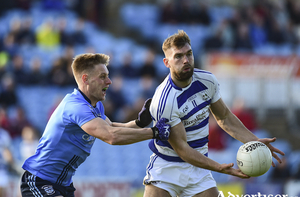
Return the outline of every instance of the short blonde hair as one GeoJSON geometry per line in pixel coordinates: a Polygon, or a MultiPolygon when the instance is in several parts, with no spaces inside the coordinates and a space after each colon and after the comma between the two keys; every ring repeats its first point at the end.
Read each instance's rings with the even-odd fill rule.
{"type": "Polygon", "coordinates": [[[71,65],[74,76],[75,76],[84,72],[85,71],[89,72],[93,70],[95,65],[102,64],[106,65],[106,67],[109,63],[110,58],[108,55],[102,54],[96,54],[88,53],[84,54],[76,55],[71,65]]]}
{"type": "Polygon", "coordinates": [[[178,30],[178,33],[176,33],[170,36],[163,42],[162,49],[165,54],[167,50],[174,46],[177,48],[182,48],[187,42],[191,47],[191,44],[189,36],[182,30],[178,30]]]}

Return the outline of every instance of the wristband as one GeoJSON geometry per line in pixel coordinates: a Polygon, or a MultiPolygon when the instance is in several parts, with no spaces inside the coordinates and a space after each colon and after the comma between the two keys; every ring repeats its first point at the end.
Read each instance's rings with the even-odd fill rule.
{"type": "Polygon", "coordinates": [[[158,129],[155,127],[151,127],[153,134],[153,139],[157,139],[158,129]]]}

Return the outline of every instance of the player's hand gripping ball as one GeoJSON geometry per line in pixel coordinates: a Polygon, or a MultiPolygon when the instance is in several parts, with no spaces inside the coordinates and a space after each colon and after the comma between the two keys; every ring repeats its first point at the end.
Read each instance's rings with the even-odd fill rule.
{"type": "Polygon", "coordinates": [[[263,143],[258,141],[251,141],[246,143],[241,146],[240,147],[237,153],[237,164],[239,168],[243,173],[252,177],[255,177],[260,176],[264,174],[270,169],[272,162],[272,156],[271,152],[267,146],[263,143]]]}

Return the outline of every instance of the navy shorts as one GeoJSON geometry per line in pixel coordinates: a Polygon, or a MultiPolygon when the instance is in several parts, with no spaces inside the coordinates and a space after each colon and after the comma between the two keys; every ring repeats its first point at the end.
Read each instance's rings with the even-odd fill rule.
{"type": "Polygon", "coordinates": [[[74,193],[75,189],[72,182],[70,186],[64,186],[52,183],[48,181],[42,179],[34,175],[27,171],[25,171],[22,177],[21,182],[21,189],[22,197],[53,197],[57,196],[70,197],[74,197],[74,193]]]}

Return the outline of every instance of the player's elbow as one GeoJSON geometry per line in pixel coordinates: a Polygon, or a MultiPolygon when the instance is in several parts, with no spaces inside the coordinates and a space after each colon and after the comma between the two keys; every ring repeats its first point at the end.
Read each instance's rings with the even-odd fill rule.
{"type": "Polygon", "coordinates": [[[108,144],[113,145],[119,145],[120,142],[119,141],[118,137],[115,135],[110,135],[110,136],[106,141],[108,144]]]}
{"type": "Polygon", "coordinates": [[[112,131],[111,131],[109,136],[106,141],[108,144],[113,145],[122,145],[122,140],[120,136],[120,134],[119,136],[116,132],[112,131]]]}

